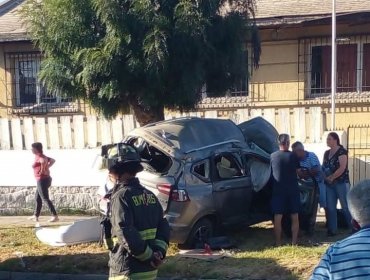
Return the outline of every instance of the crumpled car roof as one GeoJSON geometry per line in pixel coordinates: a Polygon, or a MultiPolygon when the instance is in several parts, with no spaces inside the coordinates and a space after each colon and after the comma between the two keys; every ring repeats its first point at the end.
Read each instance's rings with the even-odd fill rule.
{"type": "Polygon", "coordinates": [[[245,143],[245,139],[241,130],[230,120],[213,119],[193,118],[182,118],[169,121],[161,122],[146,126],[145,130],[159,138],[173,149],[182,154],[186,154],[195,150],[219,143],[231,141],[245,143]]]}

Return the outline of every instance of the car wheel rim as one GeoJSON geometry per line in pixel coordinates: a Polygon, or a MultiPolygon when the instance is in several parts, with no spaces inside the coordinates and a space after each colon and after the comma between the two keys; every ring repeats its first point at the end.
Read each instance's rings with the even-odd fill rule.
{"type": "Polygon", "coordinates": [[[211,229],[209,227],[203,226],[204,227],[200,227],[196,232],[195,236],[198,241],[203,242],[205,241],[210,237],[211,233],[211,229]]]}

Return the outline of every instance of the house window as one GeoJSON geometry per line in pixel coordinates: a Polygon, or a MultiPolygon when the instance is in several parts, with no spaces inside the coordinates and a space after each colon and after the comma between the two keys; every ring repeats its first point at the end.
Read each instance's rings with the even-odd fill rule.
{"type": "Polygon", "coordinates": [[[77,105],[73,103],[71,98],[64,98],[51,93],[46,89],[38,79],[38,75],[40,70],[42,57],[40,53],[6,53],[6,71],[10,74],[10,78],[7,82],[7,89],[8,95],[14,108],[13,113],[37,113],[60,112],[69,112],[77,110],[77,105]]]}
{"type": "Polygon", "coordinates": [[[249,61],[248,56],[248,50],[246,50],[242,52],[241,59],[242,63],[247,66],[242,74],[241,78],[239,79],[229,91],[229,95],[232,96],[248,96],[249,81],[248,76],[249,61]]]}
{"type": "MultiPolygon", "coordinates": [[[[357,86],[357,44],[337,45],[337,92],[356,92],[357,86]]],[[[331,46],[312,46],[311,67],[311,95],[329,93],[331,90],[331,46]]]]}
{"type": "Polygon", "coordinates": [[[363,45],[363,54],[362,81],[362,91],[370,91],[370,43],[369,45],[368,43],[363,45]]]}

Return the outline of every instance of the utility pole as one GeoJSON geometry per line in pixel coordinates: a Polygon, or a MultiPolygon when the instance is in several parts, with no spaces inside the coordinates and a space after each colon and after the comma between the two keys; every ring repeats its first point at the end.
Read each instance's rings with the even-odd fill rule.
{"type": "Polygon", "coordinates": [[[337,60],[336,29],[336,0],[332,0],[332,47],[331,68],[331,130],[335,130],[336,129],[335,114],[336,106],[335,102],[335,98],[337,86],[337,60]]]}

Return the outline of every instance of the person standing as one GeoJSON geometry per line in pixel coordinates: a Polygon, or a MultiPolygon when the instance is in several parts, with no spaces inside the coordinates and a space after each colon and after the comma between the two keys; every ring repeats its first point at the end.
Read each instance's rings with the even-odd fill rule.
{"type": "Polygon", "coordinates": [[[127,160],[116,163],[109,170],[109,174],[115,179],[116,183],[111,198],[110,220],[111,224],[111,236],[107,238],[105,242],[110,252],[109,268],[110,266],[109,279],[113,280],[122,279],[143,279],[152,280],[156,279],[158,268],[162,263],[168,248],[170,231],[168,222],[164,217],[163,210],[156,196],[142,186],[136,176],[136,174],[144,169],[138,160],[127,160]]]}
{"type": "Polygon", "coordinates": [[[49,209],[53,216],[48,222],[55,222],[59,221],[57,213],[54,206],[49,197],[49,188],[51,185],[52,179],[50,175],[50,168],[55,162],[55,160],[51,158],[44,155],[43,151],[43,147],[41,143],[37,142],[32,144],[32,152],[35,156],[35,161],[32,166],[37,185],[35,196],[36,205],[34,215],[30,219],[38,222],[42,207],[42,202],[46,203],[49,209]]]}
{"type": "Polygon", "coordinates": [[[278,138],[279,146],[280,150],[271,155],[271,163],[273,178],[273,182],[272,209],[274,216],[274,228],[277,247],[281,245],[282,229],[282,218],[284,214],[288,214],[291,216],[292,228],[292,246],[297,244],[299,228],[299,219],[298,215],[300,210],[300,194],[298,184],[297,174],[300,170],[299,161],[295,154],[289,151],[290,143],[290,137],[286,134],[281,134],[278,138]]]}
{"type": "Polygon", "coordinates": [[[365,280],[370,279],[370,264],[369,260],[370,252],[370,180],[366,180],[359,183],[348,192],[348,202],[350,211],[359,227],[360,227],[358,232],[343,240],[337,242],[329,247],[318,265],[314,270],[310,280],[317,280],[342,279],[348,279],[365,280]]]}
{"type": "Polygon", "coordinates": [[[348,159],[348,151],[340,144],[340,140],[338,134],[334,132],[330,132],[327,138],[327,144],[330,149],[324,153],[323,168],[327,193],[328,223],[328,235],[332,236],[336,235],[338,226],[337,223],[337,201],[339,199],[345,218],[348,227],[350,228],[352,219],[348,208],[347,199],[347,195],[349,182],[348,159]]]}
{"type": "Polygon", "coordinates": [[[318,185],[319,189],[320,196],[319,197],[319,201],[320,207],[324,209],[326,217],[327,219],[327,205],[326,190],[326,186],[324,182],[324,177],[322,171],[321,165],[319,160],[315,153],[311,152],[305,150],[304,145],[300,142],[297,141],[292,145],[292,149],[300,161],[300,166],[302,169],[302,179],[309,179],[314,178],[318,185]]]}

